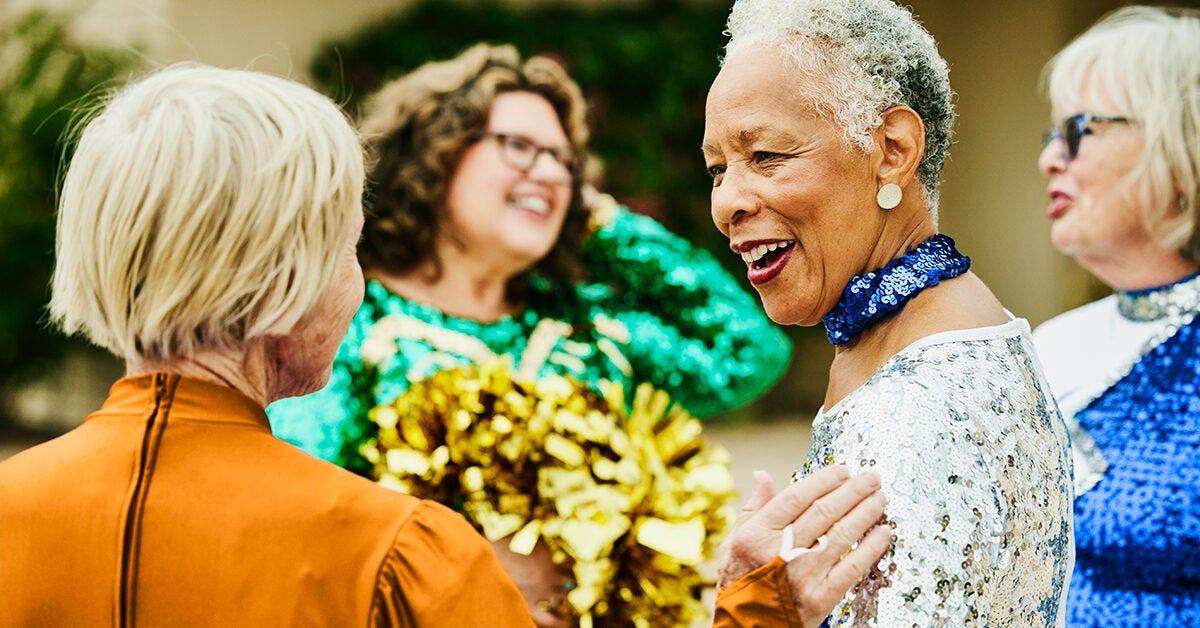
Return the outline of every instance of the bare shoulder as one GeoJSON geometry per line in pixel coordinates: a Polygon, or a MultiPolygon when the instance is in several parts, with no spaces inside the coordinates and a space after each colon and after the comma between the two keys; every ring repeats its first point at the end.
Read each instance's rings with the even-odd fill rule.
{"type": "Polygon", "coordinates": [[[930,289],[912,301],[911,323],[918,338],[941,332],[1001,325],[1010,321],[1011,317],[986,284],[974,273],[968,272],[954,279],[946,281],[930,289]]]}

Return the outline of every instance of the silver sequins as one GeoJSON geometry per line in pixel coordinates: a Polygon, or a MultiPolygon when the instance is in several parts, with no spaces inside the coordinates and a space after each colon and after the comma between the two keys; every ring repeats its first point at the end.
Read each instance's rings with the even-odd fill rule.
{"type": "Polygon", "coordinates": [[[813,444],[805,471],[835,463],[870,469],[881,476],[896,541],[892,552],[851,592],[830,619],[830,626],[1059,626],[1073,560],[1071,464],[1065,427],[1037,365],[1025,321],[1018,319],[1002,326],[941,334],[923,340],[890,359],[867,384],[815,419],[813,444]]]}

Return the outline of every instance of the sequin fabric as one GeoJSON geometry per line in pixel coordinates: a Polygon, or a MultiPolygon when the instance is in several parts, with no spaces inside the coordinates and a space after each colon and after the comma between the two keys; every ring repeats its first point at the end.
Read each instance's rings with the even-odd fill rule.
{"type": "Polygon", "coordinates": [[[1150,321],[1171,318],[1194,317],[1200,307],[1200,275],[1192,275],[1177,282],[1154,289],[1138,291],[1117,291],[1118,308],[1122,316],[1132,321],[1150,321]]]}
{"type": "Polygon", "coordinates": [[[889,262],[884,268],[855,276],[847,283],[842,297],[832,310],[822,318],[829,343],[836,345],[846,344],[856,338],[866,329],[884,320],[899,311],[907,301],[925,289],[939,284],[941,280],[956,277],[970,269],[970,259],[957,251],[951,238],[942,234],[936,234],[909,252],[889,262]]]}
{"type": "Polygon", "coordinates": [[[707,416],[742,405],[766,392],[784,373],[791,355],[790,339],[767,319],[758,303],[711,255],[678,237],[653,220],[618,207],[609,223],[599,228],[587,244],[583,258],[593,280],[565,288],[543,285],[533,291],[523,313],[486,323],[455,317],[393,294],[377,282],[368,281],[364,299],[338,351],[329,384],[318,393],[274,403],[267,409],[275,434],[317,456],[368,473],[357,453],[370,427],[365,410],[396,398],[412,384],[440,370],[502,356],[511,359],[514,365],[537,374],[569,375],[596,387],[605,380],[622,384],[629,391],[646,382],[662,389],[695,416],[707,416]],[[362,382],[364,352],[378,361],[378,377],[362,382]],[[358,399],[353,390],[373,390],[372,399],[358,399]]]}
{"type": "Polygon", "coordinates": [[[894,530],[894,547],[826,620],[829,626],[927,627],[932,626],[1059,626],[1073,559],[1071,465],[1066,430],[1033,354],[1027,323],[1019,319],[1002,326],[942,333],[921,340],[888,360],[868,382],[814,420],[814,441],[803,473],[837,463],[878,473],[888,500],[887,515],[894,530]]]}
{"type": "Polygon", "coordinates": [[[1075,505],[1077,560],[1068,599],[1068,625],[1075,627],[1124,626],[1200,626],[1200,342],[1200,280],[1194,277],[1153,291],[1117,294],[1121,315],[1137,320],[1180,319],[1186,321],[1164,340],[1154,342],[1126,373],[1075,416],[1080,427],[1090,435],[1109,466],[1093,488],[1079,497],[1075,505]]]}
{"type": "Polygon", "coordinates": [[[1093,488],[1105,476],[1108,462],[1090,434],[1079,424],[1076,415],[1101,397],[1155,347],[1174,335],[1200,312],[1200,275],[1193,275],[1174,283],[1143,291],[1117,291],[1113,295],[1063,314],[1045,323],[1034,331],[1034,340],[1046,369],[1046,374],[1068,427],[1075,456],[1074,474],[1077,499],[1093,488]]]}

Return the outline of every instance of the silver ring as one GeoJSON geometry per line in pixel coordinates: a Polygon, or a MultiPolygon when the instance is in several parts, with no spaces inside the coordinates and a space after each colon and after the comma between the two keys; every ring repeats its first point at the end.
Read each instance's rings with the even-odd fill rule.
{"type": "Polygon", "coordinates": [[[818,551],[824,548],[827,544],[827,537],[823,534],[818,537],[812,547],[802,548],[794,546],[794,533],[791,523],[782,530],[782,538],[779,556],[788,562],[803,554],[818,551]]]}

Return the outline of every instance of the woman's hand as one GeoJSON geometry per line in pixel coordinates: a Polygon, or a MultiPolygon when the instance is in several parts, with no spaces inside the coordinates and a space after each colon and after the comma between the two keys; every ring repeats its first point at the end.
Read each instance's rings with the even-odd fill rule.
{"type": "Polygon", "coordinates": [[[496,555],[521,592],[527,603],[531,614],[538,628],[568,628],[571,623],[571,616],[565,596],[573,582],[573,576],[570,566],[566,564],[555,564],[549,550],[544,543],[539,541],[531,554],[527,556],[513,552],[509,547],[512,536],[492,542],[496,555]]]}
{"type": "Polygon", "coordinates": [[[804,626],[819,625],[833,610],[852,586],[875,564],[891,545],[891,527],[877,525],[884,513],[886,499],[880,491],[879,477],[869,472],[852,477],[844,466],[836,466],[822,469],[775,494],[772,477],[764,471],[755,472],[756,490],[737,519],[731,532],[719,549],[719,590],[784,553],[794,556],[789,560],[787,572],[793,599],[804,626]],[[782,548],[785,528],[790,528],[795,547],[809,550],[796,553],[793,548],[782,548]]]}

